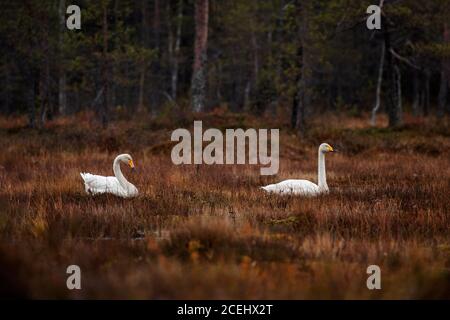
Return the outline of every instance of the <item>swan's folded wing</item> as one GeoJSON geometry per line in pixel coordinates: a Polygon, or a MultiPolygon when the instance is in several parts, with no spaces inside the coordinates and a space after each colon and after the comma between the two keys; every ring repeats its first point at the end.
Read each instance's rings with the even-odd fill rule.
{"type": "Polygon", "coordinates": [[[91,173],[80,173],[85,183],[86,189],[86,191],[89,191],[95,193],[100,193],[105,192],[112,191],[120,187],[116,178],[114,177],[108,177],[90,174],[91,173]]]}
{"type": "Polygon", "coordinates": [[[315,195],[318,191],[318,186],[315,184],[307,180],[303,180],[289,179],[290,180],[285,180],[276,184],[272,184],[261,188],[267,191],[282,194],[290,194],[311,195],[315,195]]]}

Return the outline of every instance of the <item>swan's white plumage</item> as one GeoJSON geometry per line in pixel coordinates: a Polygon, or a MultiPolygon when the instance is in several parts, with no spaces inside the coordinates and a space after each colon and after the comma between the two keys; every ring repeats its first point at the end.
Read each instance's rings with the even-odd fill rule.
{"type": "Polygon", "coordinates": [[[118,155],[114,161],[113,170],[116,176],[105,176],[95,175],[88,173],[79,173],[84,181],[86,193],[94,195],[96,194],[109,193],[122,197],[127,198],[137,196],[138,192],[137,188],[132,184],[126,180],[122,173],[120,169],[120,162],[129,162],[130,167],[134,167],[131,156],[127,154],[118,155]]]}
{"type": "Polygon", "coordinates": [[[318,185],[312,182],[307,180],[297,179],[291,179],[285,180],[275,184],[271,184],[260,188],[266,191],[272,193],[276,193],[282,195],[286,195],[290,194],[295,195],[311,196],[315,196],[329,191],[328,186],[326,180],[325,163],[324,154],[328,152],[333,152],[334,150],[331,146],[323,142],[319,147],[318,152],[318,185]]]}
{"type": "Polygon", "coordinates": [[[111,193],[123,197],[129,197],[130,192],[123,188],[117,178],[113,176],[105,176],[95,175],[88,173],[80,173],[85,183],[85,191],[90,194],[111,193]]]}
{"type": "Polygon", "coordinates": [[[312,182],[307,180],[295,179],[289,179],[276,184],[272,184],[262,187],[261,188],[268,192],[271,192],[281,194],[306,195],[304,196],[311,195],[309,196],[316,195],[321,193],[318,185],[312,182]]]}

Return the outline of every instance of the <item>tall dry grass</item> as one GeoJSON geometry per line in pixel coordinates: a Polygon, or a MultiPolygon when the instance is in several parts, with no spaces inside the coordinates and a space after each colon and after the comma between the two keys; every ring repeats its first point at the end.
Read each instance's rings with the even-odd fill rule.
{"type": "Polygon", "coordinates": [[[315,124],[308,139],[299,140],[283,123],[220,112],[201,116],[204,128],[251,127],[281,128],[281,166],[278,176],[260,176],[256,166],[174,166],[170,159],[170,132],[180,126],[192,126],[191,119],[142,121],[138,119],[115,121],[107,131],[97,128],[88,115],[58,120],[39,130],[26,129],[22,119],[0,119],[0,284],[0,295],[39,298],[242,298],[246,299],[361,298],[450,298],[450,159],[450,132],[448,120],[442,121],[408,119],[404,127],[394,130],[368,127],[365,119],[328,116],[315,124]],[[84,171],[105,175],[112,175],[112,161],[116,154],[129,151],[135,160],[137,171],[133,173],[124,169],[125,175],[141,190],[138,199],[126,200],[106,195],[91,197],[85,194],[79,172],[84,171]],[[330,194],[314,198],[280,197],[263,193],[258,186],[289,178],[316,179],[316,147],[324,140],[341,151],[326,158],[330,194]],[[66,266],[76,264],[82,268],[82,291],[69,291],[66,287],[66,266]],[[372,264],[380,265],[382,272],[382,290],[368,291],[366,268],[372,264]]]}

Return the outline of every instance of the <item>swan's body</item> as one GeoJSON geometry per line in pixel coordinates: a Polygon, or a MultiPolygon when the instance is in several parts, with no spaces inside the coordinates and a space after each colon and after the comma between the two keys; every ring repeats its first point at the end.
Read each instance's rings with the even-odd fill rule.
{"type": "Polygon", "coordinates": [[[334,151],[332,147],[326,143],[322,143],[319,147],[318,152],[318,185],[312,182],[307,180],[303,180],[293,179],[285,180],[276,184],[272,184],[262,187],[265,191],[280,194],[288,194],[308,196],[315,196],[324,193],[328,193],[329,189],[326,181],[325,160],[325,153],[334,151]]]}
{"type": "MultiPolygon", "coordinates": [[[[262,187],[265,191],[270,192],[281,194],[289,194],[298,195],[313,196],[322,193],[318,185],[310,181],[301,179],[289,179],[280,182],[276,184],[272,184],[262,187]]],[[[323,190],[324,193],[328,191],[323,190]]]]}
{"type": "Polygon", "coordinates": [[[130,167],[134,168],[133,160],[130,155],[126,154],[121,154],[115,158],[113,165],[113,171],[115,176],[105,176],[95,175],[88,173],[80,173],[80,174],[84,181],[86,193],[96,195],[94,194],[110,193],[120,197],[128,198],[137,196],[138,192],[137,188],[132,184],[126,180],[121,171],[120,166],[120,162],[127,162],[130,167]]]}

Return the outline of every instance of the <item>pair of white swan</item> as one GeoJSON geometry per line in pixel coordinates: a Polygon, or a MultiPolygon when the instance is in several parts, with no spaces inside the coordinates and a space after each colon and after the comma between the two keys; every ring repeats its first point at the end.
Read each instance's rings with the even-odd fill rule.
{"type": "MultiPolygon", "coordinates": [[[[120,197],[129,198],[134,197],[138,195],[138,191],[136,187],[125,179],[120,168],[120,162],[126,162],[131,168],[135,168],[132,158],[129,154],[121,154],[115,158],[113,165],[113,171],[116,176],[104,177],[106,176],[93,175],[89,173],[79,173],[85,182],[85,191],[89,194],[93,194],[110,193],[120,197]]],[[[323,193],[327,193],[329,190],[326,180],[325,161],[325,153],[334,152],[334,150],[328,143],[323,143],[319,146],[318,153],[318,185],[308,180],[303,180],[293,179],[285,180],[276,184],[271,184],[260,188],[268,192],[280,194],[290,194],[308,196],[314,196],[323,193]]]]}

